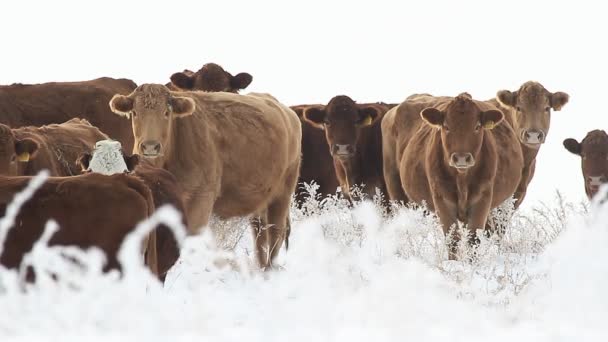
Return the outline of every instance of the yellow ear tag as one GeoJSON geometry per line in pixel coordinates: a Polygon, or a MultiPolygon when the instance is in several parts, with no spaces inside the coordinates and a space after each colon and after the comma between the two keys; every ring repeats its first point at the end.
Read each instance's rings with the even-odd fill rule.
{"type": "Polygon", "coordinates": [[[372,117],[369,115],[366,116],[366,117],[361,123],[362,126],[367,126],[371,125],[372,121],[372,117]]]}
{"type": "Polygon", "coordinates": [[[28,162],[30,158],[30,153],[26,152],[25,152],[23,153],[22,153],[17,156],[17,160],[20,162],[28,162]]]}
{"type": "Polygon", "coordinates": [[[484,124],[484,128],[489,129],[493,129],[495,126],[495,122],[493,121],[489,121],[484,124]]]}

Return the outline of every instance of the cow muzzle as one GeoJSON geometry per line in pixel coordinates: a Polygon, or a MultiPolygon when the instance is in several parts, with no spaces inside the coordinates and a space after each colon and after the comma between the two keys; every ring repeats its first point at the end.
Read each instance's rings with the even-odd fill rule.
{"type": "Polygon", "coordinates": [[[161,147],[162,147],[160,142],[156,141],[149,140],[141,143],[139,147],[141,154],[145,157],[150,157],[152,158],[157,157],[160,155],[161,147]]]}
{"type": "Polygon", "coordinates": [[[349,158],[353,156],[356,152],[356,148],[354,145],[350,144],[333,144],[331,150],[331,154],[339,158],[349,158]]]}
{"type": "Polygon", "coordinates": [[[600,186],[608,182],[608,178],[601,176],[590,176],[588,177],[587,178],[587,185],[590,190],[594,193],[598,193],[600,186]]]}
{"type": "Polygon", "coordinates": [[[470,168],[474,166],[475,164],[475,160],[472,154],[470,153],[452,153],[450,157],[450,166],[451,166],[457,169],[462,170],[470,168]]]}
{"type": "Polygon", "coordinates": [[[520,138],[523,143],[528,145],[537,146],[544,143],[545,142],[546,134],[543,130],[537,129],[522,129],[520,138]]]}

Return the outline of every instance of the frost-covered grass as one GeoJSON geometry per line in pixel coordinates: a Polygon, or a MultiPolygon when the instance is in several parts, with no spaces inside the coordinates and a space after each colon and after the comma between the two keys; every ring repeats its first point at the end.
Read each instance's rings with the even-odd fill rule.
{"type": "MultiPolygon", "coordinates": [[[[393,205],[390,214],[380,207],[380,198],[349,203],[338,195],[321,201],[314,198],[315,187],[311,185],[312,199],[291,211],[292,227],[289,252],[279,255],[280,270],[263,273],[254,268],[252,241],[247,220],[214,221],[202,236],[184,239],[181,260],[170,272],[163,288],[143,266],[137,252],[138,241],[150,225],[141,224],[121,250],[121,260],[127,266],[125,276],[100,273],[104,257],[96,250],[83,251],[60,247],[48,248],[42,240],[28,259],[36,270],[48,270],[60,275],[61,282],[42,277],[35,285],[23,286],[18,271],[0,270],[0,334],[3,342],[9,337],[80,337],[119,340],[121,336],[144,336],[148,340],[164,340],[168,337],[189,340],[200,338],[212,341],[231,341],[239,339],[273,341],[448,340],[511,341],[515,338],[536,341],[605,341],[608,336],[608,294],[608,204],[572,205],[558,195],[555,202],[524,212],[514,212],[509,202],[496,212],[494,221],[506,227],[503,237],[479,235],[480,245],[475,251],[465,245],[459,252],[465,261],[448,261],[446,243],[435,216],[427,214],[424,209],[393,205]]],[[[164,207],[152,219],[171,223],[179,222],[174,212],[164,207]]],[[[183,227],[176,227],[176,232],[183,235],[183,227]]]]}

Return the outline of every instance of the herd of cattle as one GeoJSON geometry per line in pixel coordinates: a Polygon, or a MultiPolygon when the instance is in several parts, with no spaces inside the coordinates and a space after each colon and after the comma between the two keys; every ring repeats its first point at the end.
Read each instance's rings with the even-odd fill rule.
{"type": "MultiPolygon", "coordinates": [[[[489,211],[512,196],[519,207],[534,174],[536,157],[548,134],[552,110],[559,111],[570,99],[565,92],[550,93],[538,82],[527,82],[515,91],[499,90],[495,99],[479,102],[466,93],[450,98],[415,93],[399,104],[372,103],[358,104],[346,96],[335,96],[327,105],[315,104],[287,107],[266,93],[237,94],[251,83],[253,77],[245,72],[233,76],[217,64],[208,63],[196,72],[187,70],[173,74],[170,83],[137,85],[130,80],[105,78],[82,82],[0,86],[0,214],[4,215],[15,194],[24,189],[33,175],[46,168],[51,176],[22,207],[1,249],[0,262],[6,268],[16,268],[42,233],[46,222],[52,218],[61,226],[49,244],[101,248],[107,255],[106,270],[120,268],[116,255],[123,238],[161,205],[170,204],[183,213],[184,224],[193,235],[208,223],[212,214],[221,218],[251,216],[257,260],[261,268],[270,268],[282,244],[288,245],[290,228],[289,209],[293,193],[299,203],[308,195],[298,184],[317,182],[321,196],[335,194],[338,186],[346,197],[352,200],[351,188],[358,185],[364,194],[373,196],[378,188],[387,199],[409,203],[424,203],[437,214],[446,234],[457,221],[465,223],[470,230],[488,229],[489,211]]],[[[586,194],[592,198],[602,183],[608,182],[608,134],[595,129],[580,142],[569,138],[563,142],[567,150],[581,156],[586,194]]],[[[146,263],[161,280],[180,255],[177,244],[168,227],[159,226],[150,234],[142,249],[146,263]]],[[[449,247],[451,258],[455,257],[453,245],[449,247]]]]}

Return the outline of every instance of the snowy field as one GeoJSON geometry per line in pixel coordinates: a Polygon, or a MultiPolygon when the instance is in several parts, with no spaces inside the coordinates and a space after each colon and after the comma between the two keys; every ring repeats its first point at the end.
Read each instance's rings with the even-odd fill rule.
{"type": "MultiPolygon", "coordinates": [[[[484,237],[475,253],[465,248],[461,251],[469,261],[447,261],[445,241],[435,218],[424,214],[423,210],[394,206],[391,216],[384,213],[373,200],[360,202],[350,209],[345,201],[337,197],[320,202],[311,199],[300,209],[292,208],[293,229],[289,249],[279,257],[280,270],[262,273],[253,266],[251,235],[245,220],[215,221],[203,236],[183,240],[182,258],[170,272],[165,287],[161,286],[142,265],[137,253],[138,241],[148,227],[144,222],[126,241],[121,252],[121,260],[126,270],[124,277],[99,272],[104,258],[95,249],[85,253],[63,248],[47,248],[41,240],[27,259],[38,271],[52,271],[62,279],[58,282],[42,277],[36,285],[23,285],[19,272],[0,270],[0,340],[69,340],[84,337],[88,340],[128,340],[132,337],[144,337],[149,341],[202,339],[208,341],[395,341],[400,340],[499,341],[527,340],[534,341],[605,341],[608,336],[608,295],[608,204],[571,204],[558,197],[549,205],[514,214],[506,204],[496,218],[509,225],[502,239],[484,237]],[[65,259],[65,255],[76,258],[85,269],[65,259]]],[[[174,223],[177,215],[166,207],[150,219],[174,223]]],[[[0,241],[7,228],[3,223],[0,229],[0,241]]],[[[182,228],[174,225],[177,233],[183,233],[182,228]]]]}

